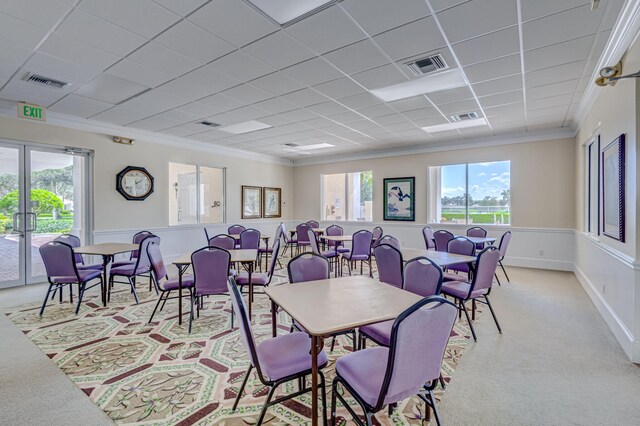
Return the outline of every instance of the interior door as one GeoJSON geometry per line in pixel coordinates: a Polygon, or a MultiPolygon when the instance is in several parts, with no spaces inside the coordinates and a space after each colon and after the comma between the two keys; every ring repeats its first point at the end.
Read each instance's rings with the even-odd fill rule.
{"type": "Polygon", "coordinates": [[[24,210],[25,202],[22,182],[24,174],[23,170],[24,162],[24,147],[5,144],[0,141],[0,270],[0,288],[24,284],[26,271],[25,264],[25,256],[26,248],[24,234],[25,225],[24,210]]]}

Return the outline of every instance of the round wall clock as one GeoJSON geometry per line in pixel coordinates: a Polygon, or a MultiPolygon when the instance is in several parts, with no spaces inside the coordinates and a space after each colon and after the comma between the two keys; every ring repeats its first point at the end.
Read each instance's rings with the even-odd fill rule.
{"type": "Polygon", "coordinates": [[[117,174],[116,183],[116,189],[122,196],[128,200],[137,200],[141,201],[147,198],[153,192],[154,180],[153,176],[143,167],[129,166],[117,174]]]}

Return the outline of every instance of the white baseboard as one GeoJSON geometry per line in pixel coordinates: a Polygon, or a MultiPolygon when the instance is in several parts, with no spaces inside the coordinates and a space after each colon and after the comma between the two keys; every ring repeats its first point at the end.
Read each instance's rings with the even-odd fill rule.
{"type": "Polygon", "coordinates": [[[522,267],[538,269],[544,269],[574,272],[574,263],[570,261],[564,260],[543,259],[539,259],[527,257],[520,257],[506,256],[502,263],[506,266],[522,267]]]}

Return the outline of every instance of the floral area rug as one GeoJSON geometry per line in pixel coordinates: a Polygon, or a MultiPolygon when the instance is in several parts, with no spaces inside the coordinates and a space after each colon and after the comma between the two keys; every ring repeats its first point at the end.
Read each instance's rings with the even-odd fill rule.
{"type": "MultiPolygon", "coordinates": [[[[69,304],[66,291],[66,302],[59,303],[57,299],[49,303],[42,318],[38,316],[40,303],[35,303],[16,307],[5,312],[12,322],[117,424],[162,425],[255,425],[268,391],[258,380],[254,369],[237,410],[233,412],[231,408],[248,367],[248,359],[238,329],[230,330],[231,304],[227,295],[206,298],[199,318],[194,320],[192,333],[188,334],[188,314],[180,326],[177,317],[177,300],[169,300],[163,311],[157,313],[152,324],[148,322],[158,296],[143,282],[138,285],[139,304],[135,306],[131,292],[122,288],[113,293],[109,307],[101,307],[98,287],[87,293],[78,316],[74,315],[75,304],[69,304]]],[[[281,425],[297,425],[310,424],[311,398],[309,393],[269,408],[264,424],[281,425]]],[[[376,424],[415,425],[424,423],[424,403],[415,397],[402,402],[390,418],[386,409],[376,414],[376,424]]],[[[463,318],[455,324],[441,372],[448,383],[469,339],[469,329],[463,318]]],[[[270,303],[266,295],[256,294],[253,306],[253,330],[257,341],[271,337],[270,303]]],[[[333,351],[329,352],[331,339],[327,339],[328,365],[324,370],[329,386],[333,377],[335,361],[352,350],[350,337],[340,336],[333,351]]],[[[290,318],[282,311],[278,317],[279,333],[289,333],[290,318]]],[[[339,425],[354,424],[346,409],[339,407],[339,425]]],[[[280,387],[275,397],[297,390],[297,380],[280,387]]],[[[279,270],[274,277],[274,283],[286,282],[286,270],[279,270]]],[[[439,386],[435,392],[438,399],[442,397],[443,390],[439,386]]],[[[348,400],[359,414],[360,410],[352,399],[348,400]]],[[[184,298],[184,305],[188,313],[188,300],[184,298]]],[[[330,385],[326,402],[330,405],[330,385]]]]}

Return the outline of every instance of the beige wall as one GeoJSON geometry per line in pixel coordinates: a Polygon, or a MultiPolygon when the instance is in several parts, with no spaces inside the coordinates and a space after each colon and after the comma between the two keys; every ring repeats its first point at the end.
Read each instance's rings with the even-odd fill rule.
{"type": "Polygon", "coordinates": [[[174,162],[226,168],[226,184],[227,222],[240,222],[240,197],[241,185],[282,187],[283,209],[283,219],[293,218],[293,172],[292,167],[244,159],[220,156],[212,153],[137,140],[134,145],[129,146],[113,143],[110,136],[58,127],[46,124],[30,122],[18,119],[0,118],[0,139],[41,143],[91,149],[95,151],[94,172],[94,208],[95,230],[132,229],[166,227],[169,223],[169,199],[168,162],[174,162]],[[125,200],[115,189],[115,175],[127,165],[144,166],[155,178],[154,193],[143,202],[125,200]]]}
{"type": "Polygon", "coordinates": [[[296,206],[294,217],[301,219],[319,218],[321,209],[320,180],[321,174],[345,172],[373,171],[374,186],[373,217],[374,222],[383,222],[382,190],[384,178],[411,176],[416,176],[416,223],[427,223],[427,200],[428,194],[427,181],[428,167],[469,162],[481,162],[511,160],[512,225],[518,227],[573,228],[575,219],[574,170],[575,165],[574,138],[566,139],[429,153],[414,155],[363,160],[329,164],[303,166],[294,168],[296,206]]]}

